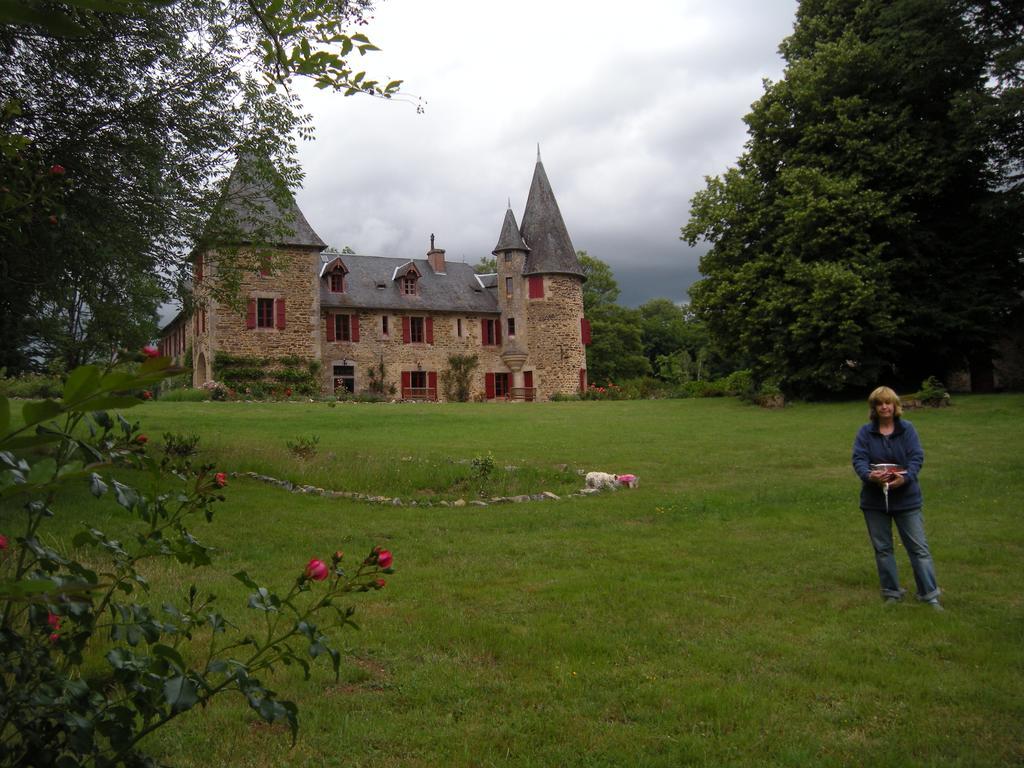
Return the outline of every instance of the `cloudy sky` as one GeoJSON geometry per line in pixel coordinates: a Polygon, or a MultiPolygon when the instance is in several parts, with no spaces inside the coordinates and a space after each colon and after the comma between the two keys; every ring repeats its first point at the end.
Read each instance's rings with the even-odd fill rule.
{"type": "Polygon", "coordinates": [[[741,154],[746,135],[742,118],[762,92],[762,78],[778,79],[783,69],[777,46],[792,29],[797,0],[637,0],[627,3],[598,0],[520,0],[513,4],[484,0],[382,0],[365,32],[382,50],[357,62],[379,80],[402,79],[408,97],[391,102],[304,90],[300,92],[313,117],[318,138],[299,147],[306,178],[297,202],[324,241],[365,254],[422,258],[432,232],[449,259],[474,264],[493,250],[508,203],[521,221],[538,148],[575,247],[610,264],[622,289],[620,304],[635,306],[657,296],[685,302],[688,287],[696,277],[700,248],[691,249],[678,238],[693,194],[704,186],[704,176],[721,174],[741,154]],[[422,99],[423,113],[417,112],[414,96],[422,99]]]}

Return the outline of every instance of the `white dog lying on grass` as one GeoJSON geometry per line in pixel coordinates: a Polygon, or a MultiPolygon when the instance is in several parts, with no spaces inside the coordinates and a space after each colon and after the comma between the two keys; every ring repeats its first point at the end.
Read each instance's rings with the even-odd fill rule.
{"type": "Polygon", "coordinates": [[[590,472],[586,474],[586,488],[600,490],[607,489],[616,490],[621,486],[625,486],[631,488],[636,488],[640,479],[636,476],[631,474],[619,475],[602,472],[590,472]]]}

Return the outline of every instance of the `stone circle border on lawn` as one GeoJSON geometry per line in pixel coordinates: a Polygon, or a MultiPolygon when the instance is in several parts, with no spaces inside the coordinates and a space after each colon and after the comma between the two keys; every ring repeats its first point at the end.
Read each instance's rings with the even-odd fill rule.
{"type": "Polygon", "coordinates": [[[443,500],[438,502],[410,500],[406,502],[400,498],[346,491],[332,490],[310,485],[296,484],[290,481],[250,471],[229,473],[232,478],[247,478],[272,485],[292,493],[323,496],[329,498],[342,498],[376,504],[394,506],[462,508],[467,506],[484,507],[501,504],[550,501],[558,501],[564,498],[591,496],[600,493],[599,489],[585,488],[566,497],[547,491],[535,494],[526,494],[504,497],[493,497],[487,501],[478,499],[469,500],[459,499],[452,501],[443,500]]]}

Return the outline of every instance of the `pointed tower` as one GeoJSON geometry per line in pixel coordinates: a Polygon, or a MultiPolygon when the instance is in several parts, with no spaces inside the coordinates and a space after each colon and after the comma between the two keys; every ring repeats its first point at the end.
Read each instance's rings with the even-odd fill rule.
{"type": "Polygon", "coordinates": [[[231,172],[218,207],[207,226],[207,240],[215,245],[196,255],[194,292],[199,306],[193,319],[193,353],[194,385],[199,386],[214,375],[212,363],[218,352],[257,358],[298,357],[309,361],[321,358],[317,332],[320,309],[319,273],[320,253],[326,246],[304,217],[295,200],[266,159],[242,155],[231,172]],[[208,285],[222,278],[238,282],[239,298],[246,310],[243,315],[215,301],[208,285]],[[221,266],[222,255],[228,260],[221,266]]]}
{"type": "MultiPolygon", "coordinates": [[[[519,289],[510,305],[515,314],[516,326],[522,325],[525,331],[521,338],[528,356],[523,367],[526,387],[535,387],[537,397],[545,399],[556,393],[571,394],[579,391],[586,383],[585,341],[589,341],[583,310],[582,284],[585,278],[540,157],[540,149],[519,233],[524,250],[504,250],[503,253],[522,254],[522,268],[514,282],[519,289]]],[[[499,256],[499,273],[501,277],[502,260],[499,256]]],[[[506,226],[511,216],[510,210],[506,215],[506,226]]],[[[513,255],[513,265],[518,263],[513,255]]],[[[507,242],[504,237],[498,243],[507,242]]]]}

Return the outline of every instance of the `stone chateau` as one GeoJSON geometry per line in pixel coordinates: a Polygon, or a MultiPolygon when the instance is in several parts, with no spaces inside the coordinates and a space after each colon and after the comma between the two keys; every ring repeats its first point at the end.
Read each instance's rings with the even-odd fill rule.
{"type": "MultiPolygon", "coordinates": [[[[429,249],[422,258],[362,255],[330,251],[292,200],[285,210],[271,203],[263,207],[268,216],[278,216],[288,234],[274,247],[274,270],[242,275],[240,291],[247,309],[243,315],[206,297],[190,317],[182,312],[161,331],[160,351],[193,368],[194,387],[214,379],[217,354],[265,359],[286,357],[318,362],[322,393],[367,392],[383,365],[383,390],[402,400],[446,400],[443,379],[451,355],[475,355],[479,361],[471,376],[470,393],[474,399],[532,401],[580,391],[587,383],[585,346],[590,340],[590,328],[583,312],[582,286],[584,276],[539,155],[520,227],[511,209],[506,210],[493,252],[498,272],[480,275],[469,264],[448,262],[431,234],[429,249]]],[[[198,300],[210,282],[217,280],[216,259],[196,254],[194,291],[198,300]]]]}

